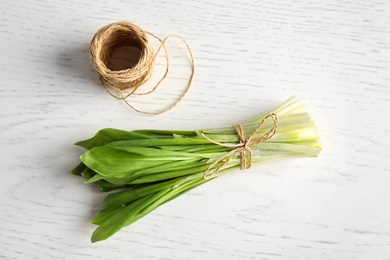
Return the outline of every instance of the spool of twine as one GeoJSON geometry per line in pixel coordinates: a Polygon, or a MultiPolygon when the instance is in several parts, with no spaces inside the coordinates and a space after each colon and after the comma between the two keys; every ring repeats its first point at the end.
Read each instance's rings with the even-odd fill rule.
{"type": "Polygon", "coordinates": [[[122,21],[104,26],[95,33],[90,45],[90,56],[91,64],[95,69],[103,86],[108,93],[115,98],[123,100],[129,107],[138,112],[148,114],[160,114],[170,110],[178,104],[184,97],[190,88],[194,74],[195,67],[192,52],[185,39],[178,35],[172,34],[163,39],[129,22],[122,21]],[[155,91],[160,84],[167,76],[169,69],[169,56],[165,43],[171,37],[176,37],[183,41],[187,48],[191,59],[191,67],[192,71],[185,89],[178,99],[171,105],[157,112],[141,110],[136,108],[129,102],[128,98],[133,95],[146,95],[155,91]],[[139,56],[135,57],[136,62],[132,67],[117,70],[111,69],[109,66],[113,51],[120,47],[131,47],[139,50],[139,56]],[[164,74],[154,86],[152,89],[146,92],[137,92],[138,88],[148,81],[152,75],[154,70],[155,60],[161,49],[164,49],[166,56],[166,69],[164,74]],[[154,53],[154,49],[147,35],[149,35],[157,39],[160,43],[159,47],[154,53]]]}

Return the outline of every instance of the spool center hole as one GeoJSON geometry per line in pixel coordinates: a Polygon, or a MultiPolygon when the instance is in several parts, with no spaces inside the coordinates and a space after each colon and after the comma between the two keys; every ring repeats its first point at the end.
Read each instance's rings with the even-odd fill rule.
{"type": "Polygon", "coordinates": [[[118,46],[113,48],[111,52],[110,59],[108,64],[108,68],[112,71],[117,71],[129,69],[134,67],[138,62],[140,58],[141,54],[141,50],[138,48],[134,46],[122,45],[123,46],[118,46]]]}

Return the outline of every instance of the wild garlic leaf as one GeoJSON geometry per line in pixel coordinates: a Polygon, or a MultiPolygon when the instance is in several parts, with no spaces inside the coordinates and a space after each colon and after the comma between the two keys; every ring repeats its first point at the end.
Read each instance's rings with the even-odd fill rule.
{"type": "Polygon", "coordinates": [[[144,156],[105,146],[99,146],[94,148],[93,148],[82,155],[80,158],[84,164],[94,171],[105,177],[118,178],[130,177],[135,171],[160,165],[171,162],[173,160],[170,158],[149,158],[144,156]]]}
{"type": "Polygon", "coordinates": [[[95,136],[89,139],[77,142],[75,145],[77,145],[89,150],[93,148],[93,147],[100,146],[113,142],[123,140],[130,140],[147,139],[151,137],[149,137],[140,133],[133,132],[122,130],[115,129],[111,128],[106,128],[97,132],[95,136]]]}

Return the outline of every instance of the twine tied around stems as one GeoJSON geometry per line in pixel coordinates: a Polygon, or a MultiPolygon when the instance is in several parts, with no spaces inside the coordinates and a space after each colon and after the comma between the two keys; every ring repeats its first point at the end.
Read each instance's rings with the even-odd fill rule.
{"type": "Polygon", "coordinates": [[[100,81],[105,90],[113,97],[124,101],[127,106],[140,113],[149,114],[161,114],[177,106],[187,93],[191,85],[195,71],[194,58],[191,50],[188,44],[183,37],[175,34],[171,34],[163,39],[129,22],[123,21],[106,25],[97,31],[91,41],[90,48],[90,60],[92,65],[95,69],[99,76],[100,81]],[[179,38],[185,45],[190,56],[191,66],[192,71],[189,77],[188,83],[185,89],[175,102],[171,105],[159,111],[147,111],[139,109],[133,106],[128,100],[129,96],[142,95],[146,95],[155,91],[160,84],[167,76],[169,69],[169,55],[165,44],[167,40],[172,37],[179,38]],[[135,64],[129,68],[114,70],[108,68],[114,48],[129,47],[139,50],[139,57],[131,57],[137,60],[135,64]],[[142,92],[137,92],[138,88],[146,82],[151,76],[154,70],[154,65],[157,55],[163,48],[166,56],[166,69],[163,75],[150,91],[142,92]],[[159,41],[160,45],[155,53],[152,45],[149,40],[148,35],[153,37],[159,41]],[[119,94],[114,94],[115,90],[119,94]]]}
{"type": "Polygon", "coordinates": [[[241,164],[240,169],[242,170],[251,168],[252,163],[253,153],[251,147],[268,140],[273,137],[277,130],[278,124],[278,116],[274,113],[270,112],[264,119],[263,118],[250,136],[246,140],[244,133],[243,126],[240,124],[233,125],[236,131],[239,139],[239,143],[235,144],[226,144],[215,141],[209,138],[202,132],[202,136],[211,142],[218,145],[226,147],[235,148],[229,152],[225,153],[215,161],[211,163],[202,176],[206,179],[210,179],[214,177],[220,170],[228,164],[230,160],[239,154],[241,159],[241,164]],[[264,123],[268,118],[272,118],[273,122],[274,122],[272,128],[266,133],[256,140],[252,140],[260,129],[264,123]],[[221,165],[212,171],[211,170],[213,167],[223,161],[224,161],[221,165]],[[249,156],[249,161],[247,161],[247,152],[249,156]]]}

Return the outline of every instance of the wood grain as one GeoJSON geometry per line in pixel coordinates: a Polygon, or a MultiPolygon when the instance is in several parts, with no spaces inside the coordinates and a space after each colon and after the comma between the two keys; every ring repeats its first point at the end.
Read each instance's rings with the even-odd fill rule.
{"type": "MultiPolygon", "coordinates": [[[[316,259],[390,259],[390,155],[390,125],[387,114],[390,101],[390,2],[381,0],[269,1],[123,1],[6,1],[1,4],[0,41],[0,150],[1,154],[0,211],[0,258],[5,259],[316,259]],[[83,151],[72,144],[91,135],[101,128],[112,127],[132,130],[145,128],[192,129],[223,126],[241,122],[273,107],[293,95],[300,97],[317,123],[324,149],[317,159],[291,159],[258,165],[245,172],[235,172],[208,183],[163,206],[107,241],[95,244],[88,242],[94,226],[89,223],[105,196],[68,173],[83,151]],[[170,112],[159,116],[148,116],[137,114],[118,101],[109,97],[99,84],[96,74],[89,63],[88,46],[93,35],[102,25],[121,20],[130,21],[162,37],[172,33],[180,34],[189,42],[195,57],[196,72],[192,88],[181,104],[170,112]]],[[[155,95],[132,101],[138,106],[153,109],[170,104],[182,91],[190,72],[189,61],[183,45],[173,40],[168,45],[173,58],[170,77],[155,95]]],[[[165,65],[162,59],[157,61],[157,70],[151,85],[165,65]]]]}

